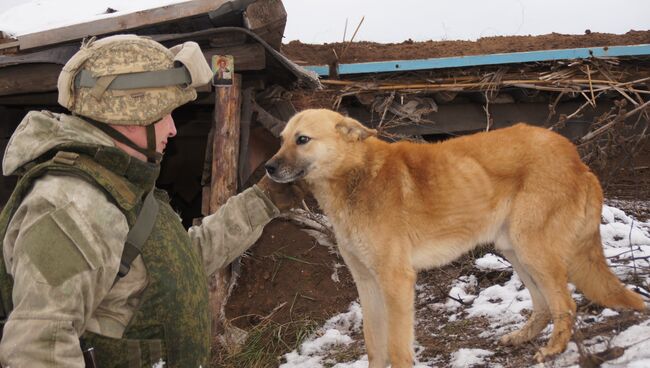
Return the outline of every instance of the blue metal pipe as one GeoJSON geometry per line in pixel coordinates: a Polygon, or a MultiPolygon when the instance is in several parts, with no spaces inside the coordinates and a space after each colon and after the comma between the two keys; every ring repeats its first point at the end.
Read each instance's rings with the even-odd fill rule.
{"type": "MultiPolygon", "coordinates": [[[[374,73],[402,71],[408,71],[489,65],[545,61],[569,59],[583,59],[593,57],[609,57],[642,56],[650,55],[650,44],[642,44],[641,45],[615,46],[550,50],[510,53],[479,55],[453,57],[388,61],[345,64],[339,64],[338,69],[338,75],[374,73]]],[[[314,65],[303,67],[316,73],[320,76],[329,76],[329,68],[325,65],[314,65]]]]}

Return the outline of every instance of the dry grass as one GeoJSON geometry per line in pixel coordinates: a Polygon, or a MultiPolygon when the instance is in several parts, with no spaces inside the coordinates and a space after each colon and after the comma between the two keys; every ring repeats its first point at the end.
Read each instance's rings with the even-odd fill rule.
{"type": "Polygon", "coordinates": [[[263,368],[278,367],[282,356],[291,351],[298,348],[303,341],[311,335],[320,324],[320,322],[308,319],[299,319],[291,321],[287,323],[278,323],[270,319],[264,319],[262,322],[249,331],[245,342],[239,351],[230,353],[221,347],[217,347],[215,356],[212,363],[212,367],[242,368],[240,367],[255,368],[263,368]]]}

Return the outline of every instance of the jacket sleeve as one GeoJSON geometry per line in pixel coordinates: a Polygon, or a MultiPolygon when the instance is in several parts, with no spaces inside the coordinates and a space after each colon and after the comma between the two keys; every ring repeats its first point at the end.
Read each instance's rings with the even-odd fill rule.
{"type": "Polygon", "coordinates": [[[205,268],[208,275],[227,265],[247,250],[261,236],[264,226],[279,214],[279,211],[271,201],[256,185],[232,197],[213,214],[203,218],[202,223],[189,229],[189,234],[192,242],[202,256],[205,268]]]}
{"type": "Polygon", "coordinates": [[[82,180],[75,178],[47,177],[38,181],[30,194],[26,197],[10,222],[4,241],[3,250],[7,269],[14,281],[12,296],[14,308],[5,324],[0,349],[0,364],[5,367],[84,367],[79,338],[95,308],[110,288],[119,263],[120,250],[107,247],[104,239],[97,235],[103,233],[100,222],[89,218],[88,214],[97,214],[96,219],[108,220],[115,236],[124,236],[128,228],[125,220],[111,217],[121,215],[117,209],[108,202],[103,194],[94,188],[76,187],[72,190],[69,185],[71,180],[82,180]],[[74,201],[64,193],[74,193],[74,201]],[[53,194],[56,189],[60,194],[53,194]]]}

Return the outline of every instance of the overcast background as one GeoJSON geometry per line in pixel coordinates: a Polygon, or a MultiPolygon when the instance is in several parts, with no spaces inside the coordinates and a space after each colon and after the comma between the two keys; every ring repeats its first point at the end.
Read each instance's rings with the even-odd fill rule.
{"type": "MultiPolygon", "coordinates": [[[[568,34],[583,34],[586,29],[596,32],[625,33],[631,29],[640,30],[650,30],[650,0],[436,0],[283,0],[288,16],[284,42],[298,39],[305,43],[342,42],[347,19],[346,41],[350,39],[361,18],[366,17],[354,40],[382,42],[400,42],[410,38],[415,41],[430,40],[474,40],[481,37],[504,35],[536,35],[554,32],[568,34]]],[[[22,34],[97,18],[108,6],[119,11],[115,15],[183,0],[0,0],[0,30],[22,34]]]]}

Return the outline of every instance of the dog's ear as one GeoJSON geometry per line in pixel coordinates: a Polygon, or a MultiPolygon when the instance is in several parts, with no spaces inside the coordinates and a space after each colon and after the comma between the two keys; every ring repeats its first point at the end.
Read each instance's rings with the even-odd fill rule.
{"type": "Polygon", "coordinates": [[[348,117],[343,117],[342,120],[337,123],[335,127],[338,132],[348,141],[360,141],[365,139],[371,136],[376,136],[378,132],[374,129],[371,129],[366,127],[356,120],[348,117]]]}

